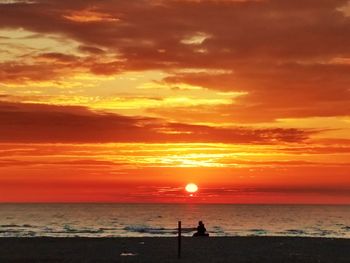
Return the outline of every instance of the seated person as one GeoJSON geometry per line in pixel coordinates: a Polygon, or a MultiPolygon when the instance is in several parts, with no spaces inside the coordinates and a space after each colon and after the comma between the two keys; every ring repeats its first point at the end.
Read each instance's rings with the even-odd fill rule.
{"type": "Polygon", "coordinates": [[[206,236],[206,237],[210,235],[206,232],[206,229],[202,221],[199,221],[197,228],[197,232],[192,235],[195,237],[202,236],[206,236]]]}

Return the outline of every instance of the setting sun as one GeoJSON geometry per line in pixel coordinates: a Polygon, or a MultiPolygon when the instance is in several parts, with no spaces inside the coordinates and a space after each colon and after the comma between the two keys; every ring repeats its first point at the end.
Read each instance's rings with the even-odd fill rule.
{"type": "Polygon", "coordinates": [[[196,184],[190,183],[186,185],[185,190],[190,193],[193,193],[198,191],[198,186],[196,184]]]}

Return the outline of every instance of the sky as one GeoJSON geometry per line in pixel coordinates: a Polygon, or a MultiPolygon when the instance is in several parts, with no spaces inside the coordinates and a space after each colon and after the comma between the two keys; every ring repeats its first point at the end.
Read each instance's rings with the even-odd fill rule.
{"type": "Polygon", "coordinates": [[[0,202],[98,202],[253,203],[350,204],[350,2],[346,0],[111,0],[0,0],[0,202]],[[200,190],[191,196],[183,188],[190,182],[197,184],[200,190]]]}

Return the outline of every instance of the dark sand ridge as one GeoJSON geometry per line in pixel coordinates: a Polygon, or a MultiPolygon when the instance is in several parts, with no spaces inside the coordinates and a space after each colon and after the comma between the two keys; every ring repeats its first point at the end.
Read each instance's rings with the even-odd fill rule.
{"type": "Polygon", "coordinates": [[[115,262],[231,262],[282,262],[286,263],[291,262],[319,263],[326,262],[332,263],[343,262],[350,263],[350,239],[309,238],[293,237],[226,237],[192,238],[188,237],[182,239],[182,258],[177,260],[177,238],[154,237],[146,238],[75,238],[0,238],[0,263],[15,262],[115,262]],[[130,253],[138,255],[121,256],[122,253],[130,253]]]}

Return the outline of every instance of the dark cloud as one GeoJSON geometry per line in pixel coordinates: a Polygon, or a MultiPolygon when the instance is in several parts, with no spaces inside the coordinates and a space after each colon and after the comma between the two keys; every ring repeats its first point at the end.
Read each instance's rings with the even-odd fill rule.
{"type": "Polygon", "coordinates": [[[73,142],[151,142],[212,142],[235,143],[267,143],[290,142],[299,142],[307,139],[312,132],[295,129],[267,129],[231,128],[217,128],[201,125],[192,125],[177,123],[170,123],[157,119],[138,117],[129,117],[103,112],[95,112],[83,107],[54,106],[35,104],[26,104],[2,102],[0,105],[0,142],[62,142],[66,143],[73,142]]]}

